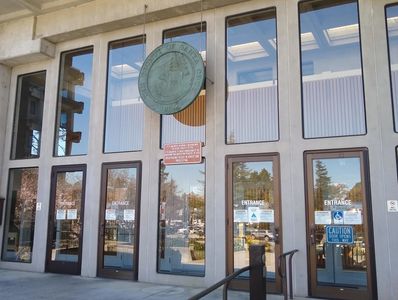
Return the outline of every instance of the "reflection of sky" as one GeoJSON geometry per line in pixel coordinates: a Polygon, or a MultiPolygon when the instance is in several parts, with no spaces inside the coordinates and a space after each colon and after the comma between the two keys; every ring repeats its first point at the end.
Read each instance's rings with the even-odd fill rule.
{"type": "Polygon", "coordinates": [[[169,174],[168,180],[173,179],[176,183],[178,187],[177,189],[177,193],[186,193],[195,192],[193,193],[204,195],[204,189],[203,184],[199,181],[205,181],[205,175],[201,172],[204,172],[205,164],[204,163],[200,164],[180,165],[169,165],[165,167],[165,172],[169,174]]]}
{"type": "MultiPolygon", "coordinates": [[[[398,46],[398,38],[397,31],[398,29],[396,24],[393,28],[390,24],[389,29],[389,38],[390,56],[391,64],[397,64],[398,62],[398,55],[394,55],[393,53],[397,54],[398,46]]],[[[395,6],[390,6],[386,8],[386,12],[387,18],[389,18],[398,17],[398,5],[393,5],[395,6]]]]}
{"type": "MultiPolygon", "coordinates": [[[[168,37],[166,36],[163,43],[180,41],[185,42],[197,49],[198,51],[202,51],[206,50],[206,27],[204,24],[202,30],[204,31],[201,33],[199,32],[190,34],[186,34],[179,36],[168,37]]],[[[171,29],[170,33],[171,35],[173,31],[171,29]]]]}
{"type": "Polygon", "coordinates": [[[65,180],[67,183],[72,185],[78,182],[81,182],[82,180],[83,172],[81,171],[76,171],[74,172],[66,172],[65,175],[65,180]]]}
{"type": "MultiPolygon", "coordinates": [[[[331,159],[321,159],[322,164],[326,167],[328,172],[327,176],[331,177],[331,182],[334,183],[344,184],[351,189],[356,183],[361,182],[360,165],[360,158],[341,158],[339,159],[333,158],[331,159]]],[[[316,174],[315,176],[316,166],[316,160],[314,160],[313,165],[314,176],[314,180],[316,180],[316,174]]]]}

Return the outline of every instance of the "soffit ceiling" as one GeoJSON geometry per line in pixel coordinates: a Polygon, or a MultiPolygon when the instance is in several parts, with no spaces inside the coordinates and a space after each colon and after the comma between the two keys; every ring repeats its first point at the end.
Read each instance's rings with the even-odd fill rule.
{"type": "Polygon", "coordinates": [[[45,13],[79,5],[89,2],[94,0],[0,0],[0,23],[24,17],[43,14],[45,13]]]}

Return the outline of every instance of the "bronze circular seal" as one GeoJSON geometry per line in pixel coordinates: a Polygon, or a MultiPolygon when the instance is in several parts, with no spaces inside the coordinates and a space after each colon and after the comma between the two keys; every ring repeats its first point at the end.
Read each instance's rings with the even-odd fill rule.
{"type": "Polygon", "coordinates": [[[158,47],[147,57],[140,71],[138,82],[138,86],[141,97],[146,105],[154,111],[160,114],[172,114],[181,111],[194,101],[199,94],[202,88],[205,76],[204,66],[202,58],[198,51],[190,45],[184,42],[169,42],[158,47]]]}

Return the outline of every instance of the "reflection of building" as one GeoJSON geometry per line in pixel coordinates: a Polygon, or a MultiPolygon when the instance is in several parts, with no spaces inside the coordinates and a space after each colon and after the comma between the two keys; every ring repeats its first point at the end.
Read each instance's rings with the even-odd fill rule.
{"type": "MultiPolygon", "coordinates": [[[[144,281],[206,287],[247,262],[247,248],[250,243],[263,243],[266,247],[269,291],[281,294],[281,284],[276,269],[279,254],[296,248],[300,251],[293,260],[293,280],[295,296],[351,299],[388,298],[398,293],[394,278],[398,278],[396,230],[398,223],[395,213],[387,211],[385,203],[398,195],[396,152],[398,144],[398,0],[277,0],[207,0],[202,3],[205,9],[201,15],[199,0],[148,1],[147,15],[140,1],[120,1],[80,0],[2,1],[0,16],[0,198],[6,198],[2,224],[0,228],[1,268],[32,270],[46,270],[47,234],[57,210],[50,211],[56,179],[67,180],[63,172],[79,170],[86,181],[72,192],[72,183],[59,200],[73,197],[76,202],[57,209],[77,210],[82,203],[85,216],[71,227],[63,227],[58,240],[69,247],[82,263],[75,268],[78,275],[119,277],[144,281]],[[160,116],[145,106],[138,91],[138,77],[146,56],[158,46],[172,41],[184,41],[194,46],[206,61],[206,82],[198,98],[186,109],[173,115],[160,116]],[[195,165],[162,166],[165,145],[190,141],[202,142],[202,162],[195,165]],[[354,242],[329,245],[325,231],[325,226],[350,226],[354,242]],[[131,185],[110,183],[105,172],[120,168],[136,171],[136,175],[125,180],[131,185]],[[28,187],[15,175],[30,168],[36,170],[35,188],[28,187]],[[52,167],[66,167],[58,175],[52,177],[52,167]],[[332,202],[324,204],[326,200],[351,201],[350,205],[332,202]],[[19,252],[20,238],[29,245],[19,252]],[[17,5],[35,7],[33,13],[17,5]],[[331,219],[336,211],[343,219],[331,219]],[[331,289],[324,294],[317,293],[326,287],[331,289]],[[36,197],[39,212],[35,213],[36,197]],[[38,189],[39,197],[31,195],[38,189]]],[[[178,88],[185,74],[176,72],[174,81],[167,77],[167,66],[161,66],[165,82],[178,88]]]]}

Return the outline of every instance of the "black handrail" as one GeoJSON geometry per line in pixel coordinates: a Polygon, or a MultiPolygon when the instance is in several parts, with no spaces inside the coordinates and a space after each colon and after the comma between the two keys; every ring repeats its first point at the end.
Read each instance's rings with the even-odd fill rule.
{"type": "Polygon", "coordinates": [[[284,298],[286,300],[288,299],[287,282],[286,283],[287,278],[286,269],[286,257],[289,256],[289,264],[288,262],[289,268],[289,289],[290,299],[293,299],[293,295],[292,274],[292,258],[295,253],[299,251],[298,249],[294,249],[294,250],[281,254],[278,258],[278,272],[282,279],[283,290],[284,298]],[[282,263],[283,265],[284,272],[283,273],[282,267],[282,263]]]}
{"type": "MultiPolygon", "coordinates": [[[[233,279],[242,273],[246,272],[246,271],[250,270],[251,266],[247,266],[233,273],[221,280],[215,284],[206,289],[194,296],[188,299],[189,300],[197,300],[205,296],[223,285],[230,282],[233,279]]],[[[223,298],[224,300],[226,299],[224,295],[223,294],[223,298]]]]}
{"type": "Polygon", "coordinates": [[[208,288],[197,294],[187,300],[197,300],[205,296],[223,285],[224,285],[223,296],[223,300],[227,300],[227,291],[228,283],[233,279],[239,275],[245,272],[250,270],[250,299],[257,299],[266,300],[266,293],[263,275],[264,268],[265,262],[265,255],[264,257],[265,250],[264,245],[251,245],[249,248],[249,253],[250,265],[243,268],[229,275],[223,279],[208,288]]]}

